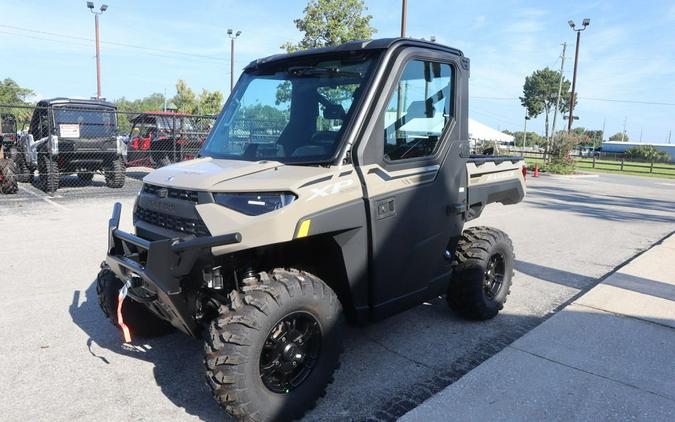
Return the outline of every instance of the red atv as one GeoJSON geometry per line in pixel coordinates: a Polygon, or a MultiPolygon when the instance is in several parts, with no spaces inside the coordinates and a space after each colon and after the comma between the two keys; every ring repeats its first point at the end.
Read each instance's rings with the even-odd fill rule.
{"type": "Polygon", "coordinates": [[[209,131],[212,122],[210,118],[199,117],[175,112],[152,112],[138,115],[131,120],[132,126],[129,136],[127,165],[157,168],[173,163],[191,159],[196,157],[209,131]]]}

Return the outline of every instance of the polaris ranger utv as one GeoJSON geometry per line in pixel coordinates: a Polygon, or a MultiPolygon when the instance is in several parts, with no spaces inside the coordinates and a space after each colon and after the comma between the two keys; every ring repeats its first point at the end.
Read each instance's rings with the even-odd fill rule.
{"type": "Polygon", "coordinates": [[[340,358],[344,319],[359,323],[383,318],[444,294],[451,308],[467,318],[482,320],[494,317],[502,307],[510,290],[514,258],[511,242],[505,233],[485,226],[462,230],[465,222],[479,216],[488,203],[516,204],[525,196],[521,159],[510,157],[471,157],[467,129],[469,61],[459,50],[428,42],[395,38],[351,43],[255,60],[247,66],[196,159],[160,168],[147,175],[134,207],[135,235],[118,229],[122,205],[116,204],[110,221],[107,258],[96,281],[102,311],[126,334],[151,335],[164,331],[169,324],[187,334],[204,338],[204,361],[207,380],[216,399],[229,414],[248,420],[299,419],[324,393],[340,358]]]}
{"type": "Polygon", "coordinates": [[[88,100],[61,98],[54,98],[38,102],[30,123],[29,131],[21,137],[18,147],[19,153],[15,158],[21,182],[30,182],[34,171],[38,170],[41,188],[49,192],[55,192],[59,187],[61,175],[76,173],[81,180],[88,182],[92,180],[95,172],[100,171],[104,174],[106,186],[113,188],[122,188],[125,182],[126,138],[118,135],[116,108],[114,104],[99,100],[88,100]]]}

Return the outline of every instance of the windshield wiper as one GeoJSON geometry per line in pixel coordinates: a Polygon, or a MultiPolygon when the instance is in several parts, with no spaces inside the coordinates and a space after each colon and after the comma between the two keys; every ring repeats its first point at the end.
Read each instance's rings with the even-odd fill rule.
{"type": "Polygon", "coordinates": [[[363,77],[363,73],[359,72],[350,71],[346,71],[339,68],[331,67],[325,68],[327,67],[300,66],[288,67],[288,73],[292,75],[297,77],[310,76],[322,76],[326,75],[333,76],[361,77],[363,77]]]}

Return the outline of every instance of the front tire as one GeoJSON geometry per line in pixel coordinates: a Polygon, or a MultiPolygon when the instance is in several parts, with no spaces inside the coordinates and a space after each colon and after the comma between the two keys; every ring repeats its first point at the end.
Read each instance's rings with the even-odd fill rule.
{"type": "MultiPolygon", "coordinates": [[[[145,338],[155,337],[166,334],[173,331],[173,327],[167,322],[159,318],[149,310],[142,304],[137,302],[130,298],[126,298],[123,304],[122,311],[122,316],[124,323],[128,326],[132,336],[137,336],[145,338]]],[[[101,269],[97,276],[96,285],[96,289],[100,308],[105,316],[113,325],[119,329],[117,314],[118,296],[123,283],[109,268],[106,264],[102,264],[101,269]]]]}
{"type": "Polygon", "coordinates": [[[22,153],[21,153],[13,149],[12,156],[14,161],[16,165],[17,171],[17,181],[20,183],[30,183],[32,180],[32,172],[29,168],[22,153]]]}
{"type": "Polygon", "coordinates": [[[17,172],[15,164],[12,160],[6,159],[0,159],[0,192],[4,194],[13,194],[18,191],[17,172]]]}
{"type": "Polygon", "coordinates": [[[114,188],[121,188],[124,186],[126,177],[125,178],[126,167],[124,163],[121,159],[117,159],[111,162],[109,167],[104,170],[105,182],[107,187],[114,188]]]}
{"type": "Polygon", "coordinates": [[[494,317],[502,309],[510,292],[512,280],[515,256],[512,243],[507,234],[497,229],[489,227],[474,227],[465,230],[458,243],[453,262],[453,268],[452,279],[448,289],[447,300],[450,307],[465,318],[477,320],[486,320],[494,317]]]}
{"type": "Polygon", "coordinates": [[[60,176],[58,166],[56,159],[45,154],[40,159],[39,167],[38,169],[40,184],[42,188],[45,192],[53,193],[58,190],[60,182],[60,176]]]}
{"type": "Polygon", "coordinates": [[[335,293],[323,282],[311,274],[295,270],[274,269],[271,273],[259,273],[259,282],[244,287],[242,293],[234,291],[230,294],[231,304],[220,306],[219,315],[211,323],[205,345],[205,362],[207,379],[215,399],[228,413],[237,418],[256,421],[279,420],[291,420],[302,417],[325,392],[326,386],[332,381],[342,348],[343,315],[341,305],[335,293]]]}

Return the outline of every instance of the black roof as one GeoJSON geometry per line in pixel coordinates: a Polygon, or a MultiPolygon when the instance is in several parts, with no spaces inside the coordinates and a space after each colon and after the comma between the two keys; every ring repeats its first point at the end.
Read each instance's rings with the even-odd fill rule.
{"type": "Polygon", "coordinates": [[[44,99],[40,100],[37,104],[38,107],[44,107],[52,105],[61,104],[83,105],[88,106],[92,105],[95,106],[111,107],[116,109],[116,105],[110,102],[102,100],[94,99],[75,99],[64,97],[54,97],[56,98],[44,99]]]}
{"type": "Polygon", "coordinates": [[[357,40],[348,42],[337,46],[317,48],[299,51],[291,53],[274,55],[258,59],[251,62],[244,70],[253,69],[262,65],[286,59],[326,53],[339,52],[377,50],[385,50],[395,46],[402,45],[415,46],[433,49],[446,52],[460,56],[464,56],[461,50],[433,42],[415,39],[398,37],[396,38],[384,38],[372,40],[357,40]]]}

